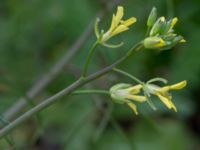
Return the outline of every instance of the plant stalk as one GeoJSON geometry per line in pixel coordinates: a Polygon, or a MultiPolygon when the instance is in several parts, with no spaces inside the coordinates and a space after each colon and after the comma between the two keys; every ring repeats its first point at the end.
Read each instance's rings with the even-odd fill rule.
{"type": "Polygon", "coordinates": [[[81,77],[76,81],[66,88],[57,93],[49,98],[48,98],[28,111],[23,114],[19,117],[0,130],[0,139],[11,132],[11,131],[24,122],[37,113],[51,105],[59,100],[59,98],[63,97],[64,95],[68,95],[80,87],[81,87],[89,82],[90,82],[106,74],[111,71],[112,71],[113,68],[120,64],[125,60],[132,54],[138,52],[138,51],[143,49],[143,44],[142,46],[141,42],[137,44],[127,52],[124,56],[119,59],[114,63],[111,65],[106,67],[101,70],[94,73],[86,77],[81,77]]]}

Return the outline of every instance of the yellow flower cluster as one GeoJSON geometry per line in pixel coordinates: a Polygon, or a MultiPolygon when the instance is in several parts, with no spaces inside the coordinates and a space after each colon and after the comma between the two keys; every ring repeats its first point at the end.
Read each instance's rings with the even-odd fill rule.
{"type": "MultiPolygon", "coordinates": [[[[169,94],[170,90],[177,90],[181,89],[185,87],[187,83],[186,81],[179,82],[179,83],[162,87],[151,83],[157,81],[161,81],[165,83],[165,79],[156,78],[146,82],[148,83],[139,82],[140,84],[133,86],[129,84],[122,83],[114,85],[110,89],[110,94],[113,101],[122,104],[127,104],[137,115],[138,113],[137,108],[134,102],[141,102],[139,103],[147,102],[153,107],[151,104],[150,97],[153,95],[157,96],[164,104],[168,108],[177,111],[176,107],[172,101],[172,97],[170,93],[169,94]]],[[[151,12],[149,16],[147,21],[147,25],[148,29],[146,38],[142,42],[143,46],[148,49],[155,49],[164,50],[169,49],[181,42],[185,42],[182,36],[178,35],[174,33],[174,27],[178,20],[176,17],[166,21],[165,17],[161,17],[157,18],[157,11],[155,7],[154,7],[151,12]]],[[[123,32],[128,30],[130,26],[136,22],[136,18],[132,17],[126,20],[122,19],[124,15],[124,9],[122,6],[118,6],[116,14],[113,14],[111,24],[109,29],[105,33],[104,30],[99,31],[99,27],[98,26],[100,19],[97,19],[95,26],[95,33],[97,38],[97,42],[107,47],[113,48],[121,46],[123,43],[115,45],[110,44],[106,43],[113,37],[123,32]]]]}
{"type": "Polygon", "coordinates": [[[149,16],[147,23],[147,25],[149,29],[148,37],[146,38],[145,39],[143,43],[144,43],[144,47],[148,49],[155,49],[164,50],[169,49],[173,47],[179,43],[185,42],[185,41],[182,36],[175,34],[173,29],[178,20],[178,18],[176,17],[167,21],[163,16],[159,18],[156,21],[157,15],[157,13],[156,8],[153,8],[149,16]]]}
{"type": "Polygon", "coordinates": [[[154,95],[158,97],[165,105],[168,109],[172,109],[175,111],[177,111],[176,107],[173,102],[171,94],[168,92],[171,90],[179,90],[185,87],[187,83],[185,80],[176,84],[170,85],[169,85],[162,87],[161,87],[157,85],[151,83],[153,82],[147,82],[146,84],[142,85],[140,84],[133,86],[129,84],[122,83],[114,85],[110,90],[110,94],[113,101],[122,104],[126,104],[133,110],[135,114],[138,114],[137,108],[133,101],[142,103],[143,102],[147,101],[148,97],[146,96],[140,95],[141,91],[141,90],[151,96],[152,95],[154,95]]]}

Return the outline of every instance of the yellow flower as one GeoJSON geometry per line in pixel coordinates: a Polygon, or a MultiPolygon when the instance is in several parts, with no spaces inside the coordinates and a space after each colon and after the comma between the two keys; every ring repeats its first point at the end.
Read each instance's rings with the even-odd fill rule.
{"type": "Polygon", "coordinates": [[[136,22],[136,18],[134,17],[132,17],[124,21],[123,19],[122,21],[122,18],[124,14],[124,8],[122,6],[118,6],[117,11],[117,13],[115,14],[113,14],[111,25],[108,31],[104,33],[103,29],[101,32],[101,34],[98,29],[98,25],[99,19],[97,21],[95,27],[95,32],[97,39],[98,37],[99,43],[100,43],[104,45],[105,46],[112,47],[121,46],[121,44],[117,45],[111,45],[106,43],[110,38],[129,29],[129,25],[130,26],[134,23],[136,22]]]}
{"type": "Polygon", "coordinates": [[[177,111],[176,107],[173,102],[172,99],[172,97],[170,93],[168,92],[171,90],[179,90],[185,87],[187,83],[187,81],[183,80],[185,81],[180,82],[176,84],[166,86],[162,87],[160,87],[154,84],[148,84],[147,83],[146,88],[148,92],[148,93],[158,96],[159,99],[165,104],[167,108],[172,109],[175,111],[177,111]]]}
{"type": "Polygon", "coordinates": [[[146,101],[146,97],[145,96],[137,95],[140,93],[142,86],[142,85],[138,84],[140,85],[131,86],[130,84],[120,83],[118,84],[117,84],[111,87],[110,92],[111,98],[112,98],[114,102],[121,104],[125,104],[124,103],[128,105],[133,111],[137,116],[138,113],[137,108],[135,104],[131,101],[142,102],[146,101]]]}

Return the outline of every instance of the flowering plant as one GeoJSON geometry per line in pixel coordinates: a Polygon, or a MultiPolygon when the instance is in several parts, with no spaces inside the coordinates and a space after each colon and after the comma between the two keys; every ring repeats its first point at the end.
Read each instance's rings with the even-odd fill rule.
{"type": "Polygon", "coordinates": [[[161,17],[157,18],[157,12],[156,8],[153,8],[148,18],[147,23],[147,32],[146,37],[131,48],[121,57],[112,64],[92,74],[88,74],[89,66],[91,63],[92,57],[98,45],[102,45],[109,48],[114,48],[122,46],[123,42],[119,44],[109,44],[108,41],[112,38],[126,31],[135,23],[137,19],[134,16],[126,20],[122,19],[124,15],[124,8],[118,5],[116,14],[113,14],[110,27],[105,33],[104,30],[99,30],[99,23],[100,19],[97,19],[94,28],[97,39],[91,47],[85,60],[85,63],[83,69],[82,74],[77,80],[67,87],[54,95],[43,101],[22,115],[18,118],[11,122],[6,124],[6,126],[0,130],[0,138],[5,136],[11,131],[19,125],[40,111],[51,105],[57,101],[61,97],[65,95],[76,94],[94,93],[103,94],[107,94],[115,103],[122,104],[126,104],[132,109],[135,114],[139,114],[138,113],[136,102],[143,103],[147,102],[153,109],[157,109],[151,100],[151,96],[153,95],[158,97],[168,109],[172,109],[177,112],[177,108],[172,100],[172,96],[170,93],[171,90],[179,90],[185,87],[187,83],[185,80],[178,83],[177,84],[167,85],[167,80],[162,78],[154,78],[146,82],[142,81],[131,74],[117,68],[116,67],[134,53],[138,53],[140,51],[148,49],[159,50],[168,50],[180,43],[186,42],[181,35],[175,34],[174,27],[178,20],[176,17],[167,21],[165,17],[161,17]],[[132,80],[130,83],[123,83],[123,81],[118,81],[118,83],[110,87],[109,90],[77,90],[77,89],[90,82],[102,76],[107,74],[112,71],[119,73],[128,77],[132,80]],[[161,82],[165,84],[165,86],[159,86],[153,82],[161,82]],[[136,85],[132,85],[132,81],[136,82],[136,85]]]}

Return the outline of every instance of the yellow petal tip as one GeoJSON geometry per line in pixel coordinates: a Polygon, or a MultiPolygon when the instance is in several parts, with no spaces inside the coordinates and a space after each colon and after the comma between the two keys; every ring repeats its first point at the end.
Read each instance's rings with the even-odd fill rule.
{"type": "Polygon", "coordinates": [[[188,42],[184,39],[183,39],[179,42],[182,43],[188,42]]]}
{"type": "Polygon", "coordinates": [[[131,102],[130,102],[126,104],[128,104],[128,105],[137,116],[138,114],[137,108],[135,104],[131,102]]]}
{"type": "Polygon", "coordinates": [[[170,86],[170,89],[175,90],[179,90],[183,88],[187,85],[187,81],[185,80],[182,81],[176,84],[170,86]]]}
{"type": "Polygon", "coordinates": [[[163,15],[160,20],[163,22],[165,21],[165,17],[163,15]]]}

